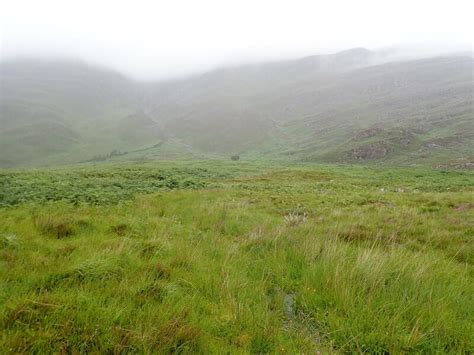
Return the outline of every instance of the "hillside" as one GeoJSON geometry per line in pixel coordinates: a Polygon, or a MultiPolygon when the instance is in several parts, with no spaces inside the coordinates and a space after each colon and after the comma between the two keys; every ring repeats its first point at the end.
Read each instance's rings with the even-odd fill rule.
{"type": "Polygon", "coordinates": [[[136,103],[137,88],[128,80],[117,73],[100,68],[92,67],[79,62],[50,62],[22,61],[2,64],[2,96],[1,123],[2,147],[1,164],[5,166],[13,165],[72,162],[115,150],[136,147],[138,141],[145,142],[152,136],[150,140],[156,143],[156,123],[149,118],[140,114],[140,110],[136,103]]]}
{"type": "Polygon", "coordinates": [[[27,60],[1,63],[1,112],[0,123],[1,147],[0,167],[70,163],[85,161],[185,158],[238,154],[247,159],[284,159],[329,162],[369,162],[393,164],[442,164],[467,165],[474,160],[473,95],[473,57],[466,55],[449,56],[406,61],[391,62],[378,53],[359,48],[331,55],[307,57],[303,59],[226,68],[184,79],[152,83],[135,82],[115,72],[77,62],[27,60]]]}

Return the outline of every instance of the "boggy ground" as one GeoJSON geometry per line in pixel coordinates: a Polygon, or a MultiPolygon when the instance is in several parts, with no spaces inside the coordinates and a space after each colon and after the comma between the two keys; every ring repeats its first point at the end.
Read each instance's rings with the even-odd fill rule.
{"type": "Polygon", "coordinates": [[[407,169],[293,165],[289,166],[236,162],[178,162],[13,171],[4,169],[0,175],[2,189],[0,215],[0,352],[121,352],[246,353],[412,352],[473,353],[474,315],[473,176],[472,172],[407,169]]]}

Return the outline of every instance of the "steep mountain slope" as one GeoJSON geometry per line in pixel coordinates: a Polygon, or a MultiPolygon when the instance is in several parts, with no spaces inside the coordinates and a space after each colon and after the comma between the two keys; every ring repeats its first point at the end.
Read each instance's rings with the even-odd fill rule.
{"type": "Polygon", "coordinates": [[[301,88],[298,98],[287,97],[288,106],[293,112],[292,119],[284,122],[284,131],[290,139],[290,146],[295,147],[287,152],[301,156],[307,159],[322,159],[332,161],[350,161],[356,159],[381,159],[396,162],[427,161],[436,160],[446,154],[459,157],[467,157],[473,153],[473,85],[472,74],[473,62],[471,58],[463,57],[441,58],[387,64],[354,70],[334,77],[329,85],[319,91],[308,86],[301,88]],[[290,107],[297,100],[306,104],[290,107]],[[431,150],[435,141],[439,142],[436,151],[431,150]],[[298,137],[296,143],[293,137],[298,137]]]}
{"type": "Polygon", "coordinates": [[[353,68],[367,65],[374,60],[375,55],[366,49],[355,49],[327,56],[315,56],[292,61],[258,64],[217,70],[200,76],[174,83],[170,86],[160,85],[148,92],[149,112],[163,121],[168,132],[189,142],[198,148],[210,152],[223,152],[227,153],[246,150],[254,145],[260,145],[267,135],[275,126],[275,121],[297,118],[298,112],[289,112],[288,105],[307,107],[307,103],[299,101],[300,89],[306,87],[319,90],[321,86],[330,84],[334,76],[353,68]]]}
{"type": "Polygon", "coordinates": [[[377,162],[399,164],[425,163],[438,164],[450,162],[469,163],[474,157],[473,58],[467,54],[407,61],[390,62],[378,53],[359,48],[325,56],[315,56],[296,60],[225,68],[185,79],[153,83],[136,83],[112,72],[75,63],[58,62],[54,63],[20,62],[2,64],[2,90],[0,128],[2,153],[0,164],[6,166],[82,161],[86,160],[159,158],[168,157],[239,154],[244,157],[337,162],[377,162]]]}
{"type": "Polygon", "coordinates": [[[61,162],[73,162],[116,149],[126,149],[136,146],[137,139],[140,143],[157,142],[159,134],[155,122],[142,113],[137,103],[137,87],[127,79],[116,73],[102,68],[92,67],[79,62],[47,62],[27,60],[15,62],[4,63],[1,68],[1,114],[0,121],[1,147],[0,164],[4,166],[11,166],[21,164],[39,164],[61,162]]]}

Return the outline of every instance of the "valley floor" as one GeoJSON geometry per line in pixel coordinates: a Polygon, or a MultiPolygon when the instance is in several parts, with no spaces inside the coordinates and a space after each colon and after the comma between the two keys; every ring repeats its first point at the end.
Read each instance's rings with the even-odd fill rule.
{"type": "Polygon", "coordinates": [[[465,171],[268,164],[205,161],[65,167],[54,169],[0,171],[0,353],[100,352],[271,353],[385,352],[470,353],[474,352],[474,243],[474,173],[465,171]]]}

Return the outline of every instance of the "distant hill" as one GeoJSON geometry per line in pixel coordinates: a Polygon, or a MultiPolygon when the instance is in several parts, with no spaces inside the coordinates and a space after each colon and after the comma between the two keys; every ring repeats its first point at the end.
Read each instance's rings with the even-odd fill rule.
{"type": "Polygon", "coordinates": [[[473,57],[468,55],[459,55],[393,62],[379,53],[359,48],[330,55],[309,57],[296,60],[248,65],[221,69],[184,79],[152,83],[135,82],[115,72],[77,62],[27,60],[1,63],[0,167],[38,165],[122,159],[163,159],[168,158],[240,155],[249,159],[284,159],[327,162],[356,162],[394,164],[469,165],[474,159],[473,57]]]}

